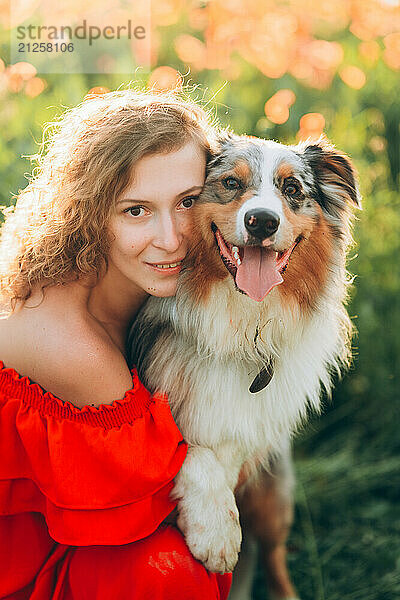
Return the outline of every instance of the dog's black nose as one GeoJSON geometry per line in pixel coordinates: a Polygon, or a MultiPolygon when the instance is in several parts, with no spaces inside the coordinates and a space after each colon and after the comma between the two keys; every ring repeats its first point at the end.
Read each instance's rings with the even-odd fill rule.
{"type": "Polygon", "coordinates": [[[280,219],[278,215],[272,211],[262,208],[256,208],[246,212],[244,216],[245,227],[250,234],[260,240],[263,240],[275,233],[279,227],[280,219]]]}

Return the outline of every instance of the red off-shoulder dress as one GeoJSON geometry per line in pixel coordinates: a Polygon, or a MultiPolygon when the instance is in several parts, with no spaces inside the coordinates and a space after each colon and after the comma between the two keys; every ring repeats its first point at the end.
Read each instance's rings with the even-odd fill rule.
{"type": "Polygon", "coordinates": [[[227,600],[231,576],[210,574],[191,554],[180,532],[174,526],[160,524],[176,505],[169,498],[175,476],[183,463],[187,448],[173,419],[165,396],[151,395],[139,380],[136,370],[132,369],[133,385],[122,399],[109,405],[77,407],[54,396],[0,361],[0,600],[227,600]]]}

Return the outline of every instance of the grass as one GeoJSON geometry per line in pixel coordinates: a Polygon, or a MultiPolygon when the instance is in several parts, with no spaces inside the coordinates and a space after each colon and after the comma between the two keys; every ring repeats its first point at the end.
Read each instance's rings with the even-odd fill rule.
{"type": "MultiPolygon", "coordinates": [[[[294,451],[297,482],[295,520],[288,543],[289,551],[288,561],[291,575],[302,600],[394,600],[400,597],[400,472],[398,424],[395,405],[388,398],[385,405],[382,398],[362,397],[345,402],[349,384],[348,380],[340,386],[336,399],[322,418],[315,418],[296,442],[294,451]]],[[[254,600],[265,600],[267,596],[262,574],[259,569],[254,586],[254,600]]]]}

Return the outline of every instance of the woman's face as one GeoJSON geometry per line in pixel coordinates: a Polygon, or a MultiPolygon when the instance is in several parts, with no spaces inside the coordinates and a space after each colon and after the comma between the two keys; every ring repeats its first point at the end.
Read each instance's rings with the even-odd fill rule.
{"type": "Polygon", "coordinates": [[[135,166],[131,182],[123,193],[117,200],[114,212],[110,220],[109,229],[113,235],[109,259],[108,275],[113,275],[133,294],[145,292],[155,296],[164,297],[174,295],[181,263],[187,253],[191,228],[191,209],[204,184],[206,159],[203,149],[194,142],[189,142],[178,150],[164,154],[155,154],[144,157],[135,166]]]}

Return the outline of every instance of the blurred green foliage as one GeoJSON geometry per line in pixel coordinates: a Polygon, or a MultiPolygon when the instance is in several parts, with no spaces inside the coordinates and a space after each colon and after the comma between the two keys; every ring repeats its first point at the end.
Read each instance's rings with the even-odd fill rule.
{"type": "MultiPolygon", "coordinates": [[[[398,464],[400,443],[398,414],[400,337],[400,195],[400,101],[399,72],[392,70],[381,60],[372,65],[365,63],[357,53],[358,40],[345,30],[340,38],[345,57],[365,71],[367,82],[359,91],[348,87],[337,74],[328,89],[320,90],[305,86],[288,73],[279,79],[269,79],[238,56],[234,59],[241,75],[232,81],[226,81],[217,69],[186,75],[186,83],[199,84],[191,94],[216,112],[221,123],[237,131],[290,143],[295,141],[300,119],[305,113],[318,112],[326,118],[325,132],[336,145],[351,156],[358,170],[363,200],[363,211],[358,213],[355,229],[356,245],[350,254],[349,269],[355,277],[349,311],[359,332],[354,342],[354,367],[337,387],[332,401],[325,401],[324,417],[314,418],[296,442],[296,461],[298,477],[297,519],[290,541],[292,549],[289,559],[294,580],[304,600],[392,600],[400,596],[399,553],[399,514],[398,493],[400,481],[398,464]],[[292,89],[297,97],[286,123],[276,126],[265,118],[264,103],[280,88],[292,89]]],[[[61,106],[72,106],[81,101],[90,88],[101,85],[113,89],[128,82],[126,76],[82,75],[46,75],[47,87],[39,96],[29,98],[24,93],[2,90],[0,110],[0,148],[1,204],[9,204],[13,195],[26,185],[24,174],[32,171],[29,162],[20,157],[35,153],[42,138],[42,125],[61,113],[61,106]]],[[[185,74],[189,69],[176,55],[172,41],[184,25],[178,23],[163,29],[158,61],[160,65],[170,65],[185,74]]],[[[255,597],[259,600],[265,596],[260,573],[255,586],[255,597]]],[[[136,79],[145,83],[149,75],[140,71],[136,79]]]]}

